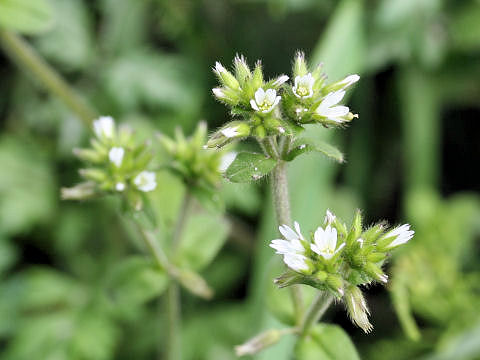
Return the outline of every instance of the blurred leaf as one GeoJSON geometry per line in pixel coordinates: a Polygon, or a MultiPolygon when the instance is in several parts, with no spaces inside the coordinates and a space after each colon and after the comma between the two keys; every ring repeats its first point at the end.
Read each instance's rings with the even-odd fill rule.
{"type": "Polygon", "coordinates": [[[85,2],[74,0],[49,0],[53,3],[57,16],[57,21],[55,27],[50,31],[37,39],[36,44],[43,55],[47,58],[60,65],[68,70],[77,70],[86,67],[92,54],[92,35],[90,31],[92,27],[90,23],[89,13],[85,2]]]}
{"type": "Polygon", "coordinates": [[[12,136],[2,136],[0,140],[0,167],[1,171],[0,182],[0,227],[4,233],[16,233],[27,230],[32,226],[50,219],[53,214],[56,200],[54,182],[52,171],[41,151],[36,145],[23,139],[12,136]]]}
{"type": "Polygon", "coordinates": [[[237,154],[235,160],[230,165],[225,172],[225,176],[232,182],[251,182],[259,179],[268,174],[275,167],[276,163],[275,159],[264,157],[266,156],[262,154],[243,152],[237,154]]]}
{"type": "Polygon", "coordinates": [[[248,215],[253,215],[259,212],[261,200],[261,194],[257,185],[249,183],[237,184],[224,181],[221,188],[222,197],[224,198],[228,208],[236,210],[248,215]]]}
{"type": "Polygon", "coordinates": [[[147,105],[151,108],[156,109],[163,107],[172,110],[172,109],[184,114],[190,114],[196,111],[203,97],[198,85],[198,81],[191,70],[192,64],[180,56],[162,55],[146,52],[130,52],[125,55],[116,59],[109,65],[105,74],[105,85],[107,93],[114,99],[118,108],[124,111],[131,111],[143,105],[147,105]]]}
{"type": "Polygon", "coordinates": [[[225,205],[222,198],[218,193],[218,188],[212,188],[204,186],[193,186],[190,190],[199,202],[208,210],[215,211],[213,212],[224,213],[225,205]]]}
{"type": "Polygon", "coordinates": [[[10,30],[27,34],[35,34],[49,29],[53,24],[53,9],[47,0],[0,0],[0,27],[10,30]]]}
{"type": "Polygon", "coordinates": [[[296,350],[297,358],[304,360],[336,360],[340,359],[345,360],[361,360],[352,342],[346,332],[340,327],[336,325],[321,324],[314,327],[311,332],[310,337],[306,337],[298,342],[296,350]]]}
{"type": "Polygon", "coordinates": [[[87,359],[104,360],[113,359],[116,347],[116,343],[119,332],[117,325],[113,323],[106,313],[93,309],[89,311],[80,312],[75,319],[75,331],[71,340],[70,348],[73,359],[79,359],[77,360],[87,359]]]}
{"type": "Polygon", "coordinates": [[[183,267],[199,271],[208,265],[214,258],[223,245],[227,238],[229,228],[227,223],[220,215],[206,214],[199,214],[190,217],[183,232],[183,236],[178,251],[178,262],[183,267]]]}
{"type": "Polygon", "coordinates": [[[2,277],[3,273],[11,267],[16,261],[18,257],[17,249],[7,238],[0,234],[0,278],[2,277]]]}
{"type": "Polygon", "coordinates": [[[113,302],[121,307],[129,307],[138,306],[152,299],[161,295],[167,288],[169,281],[169,277],[150,260],[139,256],[130,256],[120,262],[113,268],[107,283],[107,289],[109,297],[113,302]]]}
{"type": "Polygon", "coordinates": [[[329,21],[327,29],[316,46],[311,57],[311,64],[324,63],[324,68],[330,79],[335,80],[339,79],[350,73],[362,72],[365,65],[366,46],[364,35],[364,0],[342,0],[336,8],[333,16],[329,21]]]}
{"type": "Polygon", "coordinates": [[[460,10],[452,15],[452,20],[450,26],[450,31],[452,38],[453,45],[457,48],[463,51],[470,51],[478,50],[480,47],[480,7],[478,2],[472,2],[463,6],[460,10]]]}
{"type": "Polygon", "coordinates": [[[294,159],[298,156],[305,153],[314,152],[319,152],[331,159],[336,161],[340,163],[344,162],[344,156],[342,152],[331,144],[319,140],[315,140],[300,138],[295,141],[292,147],[287,156],[287,160],[290,161],[294,159]]]}

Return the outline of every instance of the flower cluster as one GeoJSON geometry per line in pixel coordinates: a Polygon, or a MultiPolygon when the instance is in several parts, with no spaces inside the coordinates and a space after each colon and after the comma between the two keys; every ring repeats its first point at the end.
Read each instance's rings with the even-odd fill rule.
{"type": "Polygon", "coordinates": [[[93,121],[93,129],[95,137],[90,140],[91,148],[74,149],[74,154],[89,166],[78,171],[86,181],[74,187],[61,189],[63,198],[76,199],[83,199],[104,193],[121,193],[134,202],[136,208],[141,207],[140,193],[153,191],[157,185],[155,172],[146,170],[153,156],[148,150],[146,144],[136,144],[132,131],[126,126],[117,127],[113,118],[105,116],[93,121]]]}
{"type": "Polygon", "coordinates": [[[302,130],[304,124],[313,123],[318,123],[324,126],[341,126],[358,116],[350,112],[348,106],[338,105],[344,97],[347,89],[359,80],[359,75],[351,75],[340,81],[330,84],[326,84],[326,77],[322,72],[321,66],[317,66],[314,70],[309,71],[303,53],[298,52],[295,57],[293,68],[293,84],[288,83],[289,77],[285,74],[268,81],[264,80],[261,63],[257,62],[252,72],[243,56],[236,56],[234,60],[234,73],[229,72],[221,63],[217,62],[213,70],[222,86],[212,90],[215,97],[230,107],[232,115],[240,119],[227,124],[213,134],[208,143],[208,147],[220,147],[235,139],[240,139],[252,136],[262,140],[265,136],[279,135],[292,136],[302,130]]]}
{"type": "Polygon", "coordinates": [[[407,224],[387,230],[385,224],[381,223],[364,230],[362,226],[362,217],[358,210],[350,229],[328,210],[324,227],[320,226],[307,240],[302,234],[299,225],[296,221],[293,229],[286,225],[278,227],[284,239],[273,239],[270,246],[275,249],[277,254],[281,254],[288,270],[274,281],[281,287],[299,283],[307,284],[321,290],[330,292],[339,299],[343,300],[353,321],[365,331],[370,331],[372,327],[368,319],[368,309],[359,286],[376,282],[387,283],[389,277],[382,271],[382,266],[391,250],[407,242],[412,238],[414,233],[407,224]]]}
{"type": "Polygon", "coordinates": [[[205,122],[200,122],[191,137],[186,138],[181,129],[177,128],[175,132],[175,139],[171,139],[163,134],[159,136],[160,142],[170,158],[168,163],[171,170],[182,178],[183,182],[189,187],[214,188],[218,187],[221,179],[221,171],[228,166],[231,153],[224,150],[220,151],[214,151],[205,148],[207,130],[207,126],[205,122]]]}

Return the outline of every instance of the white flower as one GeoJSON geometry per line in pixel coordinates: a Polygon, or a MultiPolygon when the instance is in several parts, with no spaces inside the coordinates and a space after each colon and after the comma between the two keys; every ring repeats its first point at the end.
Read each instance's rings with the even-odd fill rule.
{"type": "Polygon", "coordinates": [[[215,64],[215,66],[214,71],[218,74],[220,74],[226,72],[226,70],[221,63],[217,61],[215,64]]]}
{"type": "Polygon", "coordinates": [[[235,159],[237,155],[237,152],[232,151],[225,154],[221,157],[219,168],[219,171],[223,173],[223,172],[227,171],[226,170],[235,159]]]}
{"type": "Polygon", "coordinates": [[[313,86],[315,81],[311,73],[309,73],[303,76],[296,76],[295,78],[294,85],[292,89],[296,97],[301,98],[308,98],[312,96],[313,96],[313,86]]]}
{"type": "Polygon", "coordinates": [[[220,131],[225,137],[230,138],[235,137],[239,135],[238,128],[238,126],[234,126],[236,127],[228,127],[220,131]]]}
{"type": "Polygon", "coordinates": [[[272,86],[277,87],[281,86],[284,83],[289,80],[289,77],[286,75],[282,75],[278,77],[272,85],[272,86]]]}
{"type": "Polygon", "coordinates": [[[303,255],[297,254],[285,254],[283,259],[286,265],[293,270],[298,272],[309,271],[310,269],[309,265],[306,262],[307,258],[303,255]]]}
{"type": "Polygon", "coordinates": [[[251,106],[254,110],[259,111],[263,113],[268,113],[273,110],[273,109],[280,101],[281,97],[276,95],[276,90],[272,89],[268,89],[264,92],[263,88],[258,88],[255,94],[255,99],[251,99],[250,102],[251,106]]]}
{"type": "Polygon", "coordinates": [[[124,183],[120,182],[118,182],[117,184],[116,182],[115,189],[120,192],[124,191],[126,187],[124,183]]]}
{"type": "Polygon", "coordinates": [[[338,85],[342,87],[340,88],[343,90],[349,87],[355,83],[359,81],[360,77],[359,75],[355,74],[348,76],[342,80],[338,82],[338,85]]]}
{"type": "Polygon", "coordinates": [[[113,118],[109,116],[103,116],[93,122],[93,129],[95,133],[98,138],[105,138],[109,139],[113,137],[114,135],[115,124],[113,118]]]}
{"type": "Polygon", "coordinates": [[[392,248],[403,244],[407,242],[413,237],[415,231],[411,230],[410,231],[410,226],[409,224],[406,224],[399,226],[385,234],[384,238],[388,238],[395,237],[395,239],[389,244],[387,248],[392,248]]]}
{"type": "Polygon", "coordinates": [[[325,224],[329,225],[333,223],[336,219],[336,216],[328,209],[327,208],[326,215],[324,221],[325,224]]]}
{"type": "Polygon", "coordinates": [[[140,191],[147,192],[154,190],[155,189],[157,184],[155,179],[156,175],[154,172],[147,171],[143,171],[137,175],[134,179],[134,183],[140,191]]]}
{"type": "Polygon", "coordinates": [[[113,163],[118,167],[120,167],[122,163],[125,151],[124,150],[122,147],[115,147],[111,148],[108,155],[109,155],[109,160],[113,163]]]}
{"type": "Polygon", "coordinates": [[[306,255],[305,257],[305,249],[303,245],[304,239],[303,235],[301,233],[299,224],[295,221],[295,230],[286,225],[279,226],[279,230],[286,240],[280,239],[272,240],[269,246],[275,249],[277,254],[281,254],[284,255],[283,260],[288,267],[298,272],[311,271],[306,255]]]}
{"type": "Polygon", "coordinates": [[[346,106],[333,106],[340,102],[343,98],[345,94],[345,90],[341,90],[329,93],[322,101],[318,107],[315,111],[319,116],[325,117],[329,120],[339,123],[341,123],[345,121],[344,117],[349,113],[349,108],[346,106]]]}
{"type": "Polygon", "coordinates": [[[323,257],[327,260],[331,258],[342,249],[346,245],[343,242],[337,249],[337,232],[335,228],[331,228],[329,224],[325,229],[318,227],[314,234],[314,242],[311,246],[312,251],[323,257]]]}

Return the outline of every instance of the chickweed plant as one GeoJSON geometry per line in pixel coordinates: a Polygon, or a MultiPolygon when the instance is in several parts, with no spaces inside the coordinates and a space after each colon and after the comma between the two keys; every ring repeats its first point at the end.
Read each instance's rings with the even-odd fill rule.
{"type": "Polygon", "coordinates": [[[235,348],[237,356],[254,354],[278,342],[286,334],[297,336],[297,343],[316,335],[318,322],[333,302],[342,303],[353,323],[367,333],[374,329],[369,319],[370,311],[362,290],[373,283],[388,284],[389,278],[382,268],[392,251],[410,240],[414,233],[408,224],[390,227],[384,222],[368,226],[364,225],[361,211],[354,210],[353,222],[349,226],[328,209],[322,224],[307,234],[301,229],[302,219],[292,222],[287,177],[287,164],[303,154],[318,152],[340,163],[344,160],[343,154],[332,145],[305,136],[307,125],[342,129],[359,116],[342,103],[346,93],[361,78],[354,74],[332,83],[328,82],[321,65],[310,69],[301,51],[294,55],[292,76],[283,74],[271,79],[265,79],[260,60],[251,69],[244,56],[235,56],[232,72],[217,61],[213,69],[219,83],[212,91],[215,98],[228,108],[232,119],[207,137],[206,123],[200,122],[193,135],[187,137],[177,128],[174,139],[160,134],[147,142],[139,142],[134,131],[125,126],[118,126],[110,116],[101,117],[93,122],[93,135],[88,148],[74,150],[75,155],[86,165],[78,171],[84,181],[73,187],[62,189],[62,198],[80,200],[109,195],[120,198],[125,215],[134,225],[156,265],[166,272],[170,278],[167,308],[170,324],[167,354],[169,359],[181,358],[179,342],[180,302],[177,286],[182,286],[195,295],[208,299],[213,296],[211,289],[199,274],[180,264],[177,253],[193,198],[206,207],[217,201],[222,178],[234,183],[254,182],[265,177],[271,185],[279,232],[278,237],[265,244],[283,259],[285,271],[272,280],[280,288],[290,288],[295,310],[295,321],[290,327],[267,330],[235,348]],[[148,195],[163,184],[157,180],[159,171],[168,171],[179,177],[185,185],[186,193],[176,223],[169,228],[159,226],[157,216],[149,205],[148,195]],[[252,139],[258,146],[258,152],[231,152],[237,141],[252,139]],[[313,287],[317,294],[310,303],[306,304],[302,295],[305,287],[313,287]],[[168,235],[170,242],[160,242],[157,238],[160,231],[168,235]],[[161,146],[151,146],[155,142],[161,146]],[[164,152],[160,158],[158,151],[164,152]]]}

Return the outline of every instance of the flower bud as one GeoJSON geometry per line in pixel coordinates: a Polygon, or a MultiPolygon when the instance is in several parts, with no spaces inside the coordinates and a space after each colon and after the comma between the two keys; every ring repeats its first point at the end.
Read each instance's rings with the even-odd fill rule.
{"type": "Polygon", "coordinates": [[[95,164],[102,163],[105,159],[105,157],[100,153],[92,149],[82,149],[76,148],[74,149],[73,150],[73,154],[80,159],[84,161],[90,162],[95,164]]]}
{"type": "Polygon", "coordinates": [[[367,260],[373,263],[377,263],[384,260],[386,257],[385,253],[373,252],[367,255],[367,260]]]}
{"type": "Polygon", "coordinates": [[[360,78],[360,76],[356,74],[352,74],[354,75],[350,75],[343,79],[339,81],[333,83],[326,86],[324,90],[326,93],[334,91],[342,90],[346,89],[356,83],[360,78]]]}
{"type": "Polygon", "coordinates": [[[194,294],[207,300],[213,298],[213,291],[202,277],[196,273],[189,270],[183,269],[178,271],[178,275],[177,273],[176,276],[179,282],[187,289],[194,294]]]}
{"type": "Polygon", "coordinates": [[[286,130],[282,123],[277,119],[273,117],[269,117],[265,119],[263,123],[266,130],[271,133],[278,134],[285,134],[286,130]]]}
{"type": "Polygon", "coordinates": [[[259,125],[253,129],[253,135],[261,139],[263,139],[266,135],[266,131],[264,126],[260,125],[259,125]]]}
{"type": "Polygon", "coordinates": [[[219,148],[223,146],[234,139],[248,136],[250,133],[250,127],[247,123],[239,121],[234,121],[229,123],[225,126],[213,134],[208,141],[206,147],[211,148],[215,147],[219,148]]]}
{"type": "Polygon", "coordinates": [[[368,318],[369,312],[366,302],[361,291],[358,287],[354,286],[349,286],[346,290],[344,300],[347,310],[352,322],[364,330],[364,332],[369,333],[373,328],[368,318]]]}
{"type": "Polygon", "coordinates": [[[388,282],[388,277],[381,269],[381,268],[372,262],[369,262],[365,265],[364,270],[368,275],[376,280],[381,282],[385,284],[388,282]]]}
{"type": "Polygon", "coordinates": [[[226,70],[220,62],[216,62],[215,66],[214,71],[218,77],[219,81],[224,85],[232,89],[236,89],[240,88],[239,83],[235,77],[227,70],[226,70]]]}
{"type": "Polygon", "coordinates": [[[282,333],[278,330],[273,329],[262,333],[256,336],[245,343],[241,345],[235,347],[235,351],[237,356],[251,355],[255,354],[264,349],[276,343],[281,339],[282,333]]]}
{"type": "Polygon", "coordinates": [[[263,86],[263,80],[264,82],[262,67],[261,61],[257,61],[253,74],[252,83],[253,88],[257,89],[263,86]]]}
{"type": "Polygon", "coordinates": [[[92,197],[96,194],[95,187],[95,183],[91,182],[84,182],[70,188],[61,188],[61,198],[64,200],[84,200],[92,197]]]}
{"type": "Polygon", "coordinates": [[[328,275],[325,280],[328,287],[337,294],[337,298],[343,296],[344,292],[343,287],[343,281],[341,277],[337,275],[333,274],[328,274],[328,275]]]}
{"type": "Polygon", "coordinates": [[[107,180],[107,175],[103,170],[95,168],[89,168],[87,169],[81,169],[79,170],[79,174],[86,179],[95,181],[96,182],[102,182],[106,180],[107,180]]]}
{"type": "Polygon", "coordinates": [[[235,71],[236,77],[241,84],[245,82],[246,80],[252,76],[251,72],[243,55],[239,55],[237,54],[234,60],[235,71]]]}
{"type": "Polygon", "coordinates": [[[355,213],[350,232],[348,235],[347,240],[347,244],[352,244],[355,240],[359,238],[362,232],[362,218],[361,211],[357,209],[355,213]]]}
{"type": "Polygon", "coordinates": [[[298,51],[295,56],[293,68],[293,73],[294,77],[307,75],[308,71],[304,53],[300,51],[298,51]]]}

